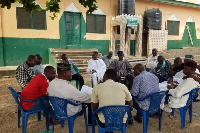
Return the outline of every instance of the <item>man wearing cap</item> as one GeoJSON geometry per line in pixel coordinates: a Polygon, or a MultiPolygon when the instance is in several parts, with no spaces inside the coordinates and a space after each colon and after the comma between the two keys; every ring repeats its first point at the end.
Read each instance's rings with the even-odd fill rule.
{"type": "Polygon", "coordinates": [[[87,73],[90,74],[91,78],[92,76],[93,86],[96,86],[98,83],[99,80],[101,82],[103,79],[104,74],[106,70],[106,66],[103,60],[98,58],[98,52],[94,51],[92,55],[92,59],[89,60],[88,65],[87,73]]]}
{"type": "MultiPolygon", "coordinates": [[[[181,71],[176,73],[173,78],[173,81],[179,83],[181,83],[183,81],[183,77],[186,76],[183,72],[183,70],[181,70],[181,71]]],[[[185,55],[184,63],[185,65],[188,61],[193,60],[193,56],[191,55],[185,55]]],[[[194,71],[199,74],[200,74],[199,70],[197,69],[194,71]]]]}
{"type": "Polygon", "coordinates": [[[146,70],[149,72],[153,73],[154,72],[154,68],[156,67],[158,63],[157,59],[158,57],[157,52],[157,48],[153,48],[152,51],[152,56],[148,57],[146,64],[146,70]]]}
{"type": "Polygon", "coordinates": [[[185,106],[189,96],[189,94],[184,96],[183,95],[187,93],[193,89],[198,87],[200,86],[199,81],[200,83],[200,75],[195,72],[195,71],[197,67],[197,63],[195,61],[191,60],[187,61],[187,62],[184,67],[183,72],[186,76],[184,77],[182,82],[177,86],[176,86],[173,84],[167,86],[169,90],[169,93],[173,96],[170,96],[168,102],[169,102],[168,105],[169,106],[161,106],[162,109],[164,107],[164,110],[168,112],[171,112],[171,108],[179,108],[185,106]],[[173,88],[175,89],[172,89],[173,88]]]}
{"type": "MultiPolygon", "coordinates": [[[[68,60],[68,58],[66,54],[62,54],[61,59],[62,59],[62,63],[61,64],[70,64],[71,66],[72,76],[72,80],[74,80],[79,81],[80,85],[81,89],[84,84],[84,80],[83,78],[79,73],[78,68],[76,67],[72,61],[68,60]]],[[[60,63],[57,64],[59,65],[60,63]]]]}
{"type": "Polygon", "coordinates": [[[115,60],[110,64],[109,69],[115,69],[117,71],[118,77],[120,77],[121,82],[124,82],[125,86],[126,84],[129,90],[133,87],[132,86],[134,77],[132,74],[132,68],[131,64],[126,60],[122,58],[124,58],[124,54],[123,51],[119,51],[117,52],[119,59],[117,60],[115,60]],[[123,79],[125,76],[125,81],[122,81],[122,77],[123,79]],[[128,82],[128,83],[126,82],[127,80],[128,82]]]}
{"type": "MultiPolygon", "coordinates": [[[[47,91],[48,91],[49,96],[53,96],[62,98],[71,100],[75,102],[78,101],[88,103],[90,103],[91,97],[91,95],[87,93],[78,90],[72,85],[71,85],[69,81],[71,80],[72,76],[71,65],[69,64],[59,64],[57,67],[57,71],[58,77],[51,81],[50,83],[47,91]]],[[[68,104],[67,109],[68,116],[72,116],[78,112],[82,109],[82,105],[78,106],[69,105],[68,104]]],[[[91,123],[91,104],[88,104],[88,122],[91,123]]]]}
{"type": "Polygon", "coordinates": [[[111,51],[109,51],[108,55],[106,55],[101,58],[104,62],[105,63],[107,68],[108,68],[113,60],[112,58],[113,54],[113,52],[111,51]]]}

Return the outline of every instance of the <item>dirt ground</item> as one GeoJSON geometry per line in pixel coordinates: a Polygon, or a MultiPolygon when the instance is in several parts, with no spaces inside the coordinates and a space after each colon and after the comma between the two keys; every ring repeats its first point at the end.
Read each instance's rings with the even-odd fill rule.
{"type": "MultiPolygon", "coordinates": [[[[4,78],[0,79],[0,87],[1,91],[0,96],[0,133],[20,133],[22,132],[22,128],[21,126],[18,130],[17,125],[17,105],[14,100],[9,91],[7,88],[9,86],[13,87],[15,90],[20,91],[20,87],[19,87],[15,78],[13,77],[9,77],[11,78],[4,78]]],[[[149,119],[148,130],[149,133],[199,133],[200,131],[200,102],[196,102],[194,103],[193,104],[193,112],[197,115],[193,115],[193,119],[192,123],[189,123],[189,118],[187,112],[186,121],[186,125],[184,130],[181,130],[181,125],[179,112],[177,109],[175,112],[175,117],[172,119],[169,118],[169,113],[163,112],[162,124],[162,128],[159,132],[158,125],[158,118],[151,118],[149,119]]],[[[31,115],[28,120],[27,133],[38,133],[42,131],[45,131],[45,120],[42,116],[42,120],[39,122],[37,122],[36,117],[36,115],[31,115]]],[[[75,121],[74,128],[74,133],[83,133],[85,132],[85,128],[83,116],[79,116],[75,121]]],[[[133,125],[129,125],[126,129],[127,133],[142,133],[143,124],[141,122],[140,124],[135,121],[134,121],[133,125]]],[[[66,121],[65,123],[65,127],[61,129],[60,125],[56,125],[55,128],[54,132],[57,133],[61,133],[68,132],[67,123],[66,121]]],[[[91,86],[91,80],[87,74],[83,74],[83,76],[85,80],[86,85],[91,86]]],[[[134,110],[131,114],[135,115],[136,111],[134,110]]],[[[89,133],[91,133],[91,127],[89,127],[89,133]]],[[[97,126],[96,128],[96,132],[98,132],[97,126]]]]}

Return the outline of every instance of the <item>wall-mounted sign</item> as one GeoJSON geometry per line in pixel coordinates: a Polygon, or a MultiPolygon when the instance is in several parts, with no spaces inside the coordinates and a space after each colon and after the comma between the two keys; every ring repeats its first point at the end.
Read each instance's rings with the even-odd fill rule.
{"type": "Polygon", "coordinates": [[[137,27],[138,23],[138,21],[136,17],[131,18],[127,19],[127,27],[137,27]]]}

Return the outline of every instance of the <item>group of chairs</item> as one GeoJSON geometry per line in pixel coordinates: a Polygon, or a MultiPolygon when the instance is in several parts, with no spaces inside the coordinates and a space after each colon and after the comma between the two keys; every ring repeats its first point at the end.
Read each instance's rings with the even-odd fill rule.
{"type": "MultiPolygon", "coordinates": [[[[99,129],[99,133],[101,133],[113,131],[120,131],[124,133],[126,132],[126,127],[129,123],[123,123],[123,119],[125,115],[126,114],[130,114],[132,107],[131,107],[127,105],[111,105],[113,106],[109,106],[101,107],[94,111],[92,109],[92,133],[95,133],[95,125],[97,124],[99,129]],[[99,113],[103,113],[105,120],[105,127],[101,127],[96,119],[99,113]]],[[[52,128],[52,132],[54,131],[54,127],[55,119],[60,119],[61,121],[61,127],[64,127],[64,121],[66,120],[68,121],[68,125],[69,133],[73,133],[74,121],[76,117],[83,113],[84,115],[85,124],[86,128],[86,133],[88,133],[87,120],[86,111],[86,107],[84,103],[75,103],[69,100],[61,98],[49,96],[49,100],[53,108],[54,112],[53,123],[52,128]],[[67,109],[66,109],[68,104],[75,105],[73,106],[78,106],[82,105],[82,110],[75,115],[70,117],[68,117],[67,113],[67,109]]],[[[22,133],[26,133],[27,124],[28,118],[31,114],[37,114],[37,120],[40,121],[41,119],[41,111],[44,111],[44,113],[46,117],[46,128],[48,132],[49,130],[49,113],[47,109],[45,109],[45,107],[43,103],[44,97],[36,99],[28,100],[24,100],[20,97],[20,93],[15,91],[12,87],[8,87],[15,100],[18,105],[18,129],[20,126],[20,117],[22,112],[22,133]],[[41,101],[35,109],[35,111],[32,111],[28,112],[24,110],[23,109],[21,105],[19,100],[27,101],[37,101],[37,100],[41,101]]],[[[137,101],[141,101],[147,99],[151,100],[150,101],[149,111],[145,111],[139,108],[134,108],[142,114],[143,120],[143,133],[147,133],[147,130],[149,118],[149,114],[156,113],[158,113],[159,121],[159,130],[161,130],[162,109],[161,111],[160,107],[160,104],[165,95],[170,95],[165,91],[159,91],[161,92],[156,92],[149,95],[141,99],[135,98],[133,96],[133,100],[137,101]]],[[[198,92],[200,88],[196,88],[184,95],[190,94],[189,95],[189,97],[185,107],[179,108],[181,119],[181,128],[184,129],[185,125],[185,118],[187,110],[188,107],[189,109],[189,120],[191,124],[192,120],[192,102],[198,92]]],[[[174,115],[174,108],[171,114],[174,115]]]]}

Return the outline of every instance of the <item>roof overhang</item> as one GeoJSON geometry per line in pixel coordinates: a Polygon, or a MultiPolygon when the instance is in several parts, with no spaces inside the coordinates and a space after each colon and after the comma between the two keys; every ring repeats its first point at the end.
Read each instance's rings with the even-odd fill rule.
{"type": "Polygon", "coordinates": [[[187,2],[172,0],[147,0],[150,1],[159,2],[164,3],[176,5],[189,7],[196,8],[200,8],[200,5],[198,4],[196,4],[187,2]]]}

